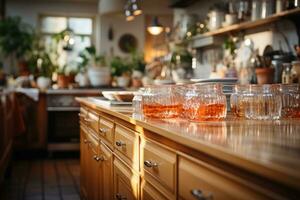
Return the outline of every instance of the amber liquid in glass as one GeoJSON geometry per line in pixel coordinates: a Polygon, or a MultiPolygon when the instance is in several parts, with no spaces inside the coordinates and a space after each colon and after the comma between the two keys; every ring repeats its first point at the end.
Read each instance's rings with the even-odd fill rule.
{"type": "Polygon", "coordinates": [[[172,105],[151,104],[150,104],[144,104],[143,107],[143,112],[146,117],[157,118],[173,118],[178,116],[181,111],[182,107],[182,106],[178,104],[172,105]]]}
{"type": "Polygon", "coordinates": [[[193,121],[214,121],[222,119],[225,117],[226,110],[226,106],[223,104],[205,104],[207,105],[203,105],[196,107],[190,108],[192,109],[185,111],[193,113],[192,115],[188,115],[188,118],[193,121]]]}

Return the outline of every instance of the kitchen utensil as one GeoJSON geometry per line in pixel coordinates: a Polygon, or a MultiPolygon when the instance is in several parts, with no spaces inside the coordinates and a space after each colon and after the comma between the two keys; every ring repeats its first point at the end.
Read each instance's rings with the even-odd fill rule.
{"type": "Polygon", "coordinates": [[[261,18],[261,9],[262,3],[261,5],[261,0],[253,0],[252,3],[252,7],[251,20],[253,21],[261,18]]]}
{"type": "Polygon", "coordinates": [[[274,8],[274,0],[262,0],[261,18],[265,18],[273,14],[274,14],[275,9],[274,8]]]}

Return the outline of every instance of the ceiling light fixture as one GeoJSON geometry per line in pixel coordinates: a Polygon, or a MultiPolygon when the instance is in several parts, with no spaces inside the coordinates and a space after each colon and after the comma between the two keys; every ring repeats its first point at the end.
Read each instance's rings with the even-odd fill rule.
{"type": "Polygon", "coordinates": [[[135,18],[134,17],[131,7],[131,3],[130,2],[126,2],[128,3],[126,4],[124,9],[125,13],[126,21],[131,21],[135,18]]]}
{"type": "Polygon", "coordinates": [[[137,0],[131,0],[131,9],[133,13],[133,15],[138,16],[138,15],[142,14],[142,11],[139,6],[137,0]]]}
{"type": "Polygon", "coordinates": [[[159,23],[158,18],[156,15],[153,19],[152,23],[151,24],[147,29],[150,34],[154,35],[158,35],[163,32],[163,26],[159,23]]]}

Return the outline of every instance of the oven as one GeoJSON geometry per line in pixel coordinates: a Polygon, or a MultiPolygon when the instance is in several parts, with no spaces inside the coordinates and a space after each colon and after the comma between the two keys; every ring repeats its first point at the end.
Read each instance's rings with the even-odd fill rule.
{"type": "Polygon", "coordinates": [[[49,152],[58,151],[73,151],[79,150],[80,131],[78,114],[80,109],[79,103],[75,99],[76,97],[91,96],[99,96],[99,90],[79,91],[65,90],[67,91],[51,91],[51,90],[47,92],[47,116],[48,120],[47,129],[47,149],[49,152]]]}

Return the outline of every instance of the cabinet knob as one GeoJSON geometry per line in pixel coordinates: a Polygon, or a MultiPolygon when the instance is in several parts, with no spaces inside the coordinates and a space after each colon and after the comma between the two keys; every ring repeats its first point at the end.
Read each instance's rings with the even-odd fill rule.
{"type": "Polygon", "coordinates": [[[159,167],[157,166],[159,165],[155,162],[149,161],[150,160],[145,160],[144,163],[145,166],[149,168],[159,167]]]}
{"type": "Polygon", "coordinates": [[[108,131],[109,130],[105,128],[101,128],[98,130],[102,133],[106,134],[108,131]]]}
{"type": "Polygon", "coordinates": [[[213,200],[213,196],[212,194],[204,195],[202,191],[198,189],[195,189],[191,190],[191,193],[196,200],[213,200]]]}
{"type": "Polygon", "coordinates": [[[95,159],[98,163],[100,161],[104,161],[105,160],[103,156],[100,156],[94,155],[93,159],[94,157],[94,161],[95,159]]]}
{"type": "Polygon", "coordinates": [[[86,139],[84,139],[84,143],[86,144],[90,142],[86,139]]]}
{"type": "Polygon", "coordinates": [[[121,194],[116,194],[116,199],[119,200],[127,200],[127,198],[122,196],[121,194]]]}
{"type": "Polygon", "coordinates": [[[126,146],[126,143],[125,143],[121,141],[116,141],[115,144],[119,147],[126,146]]]}

